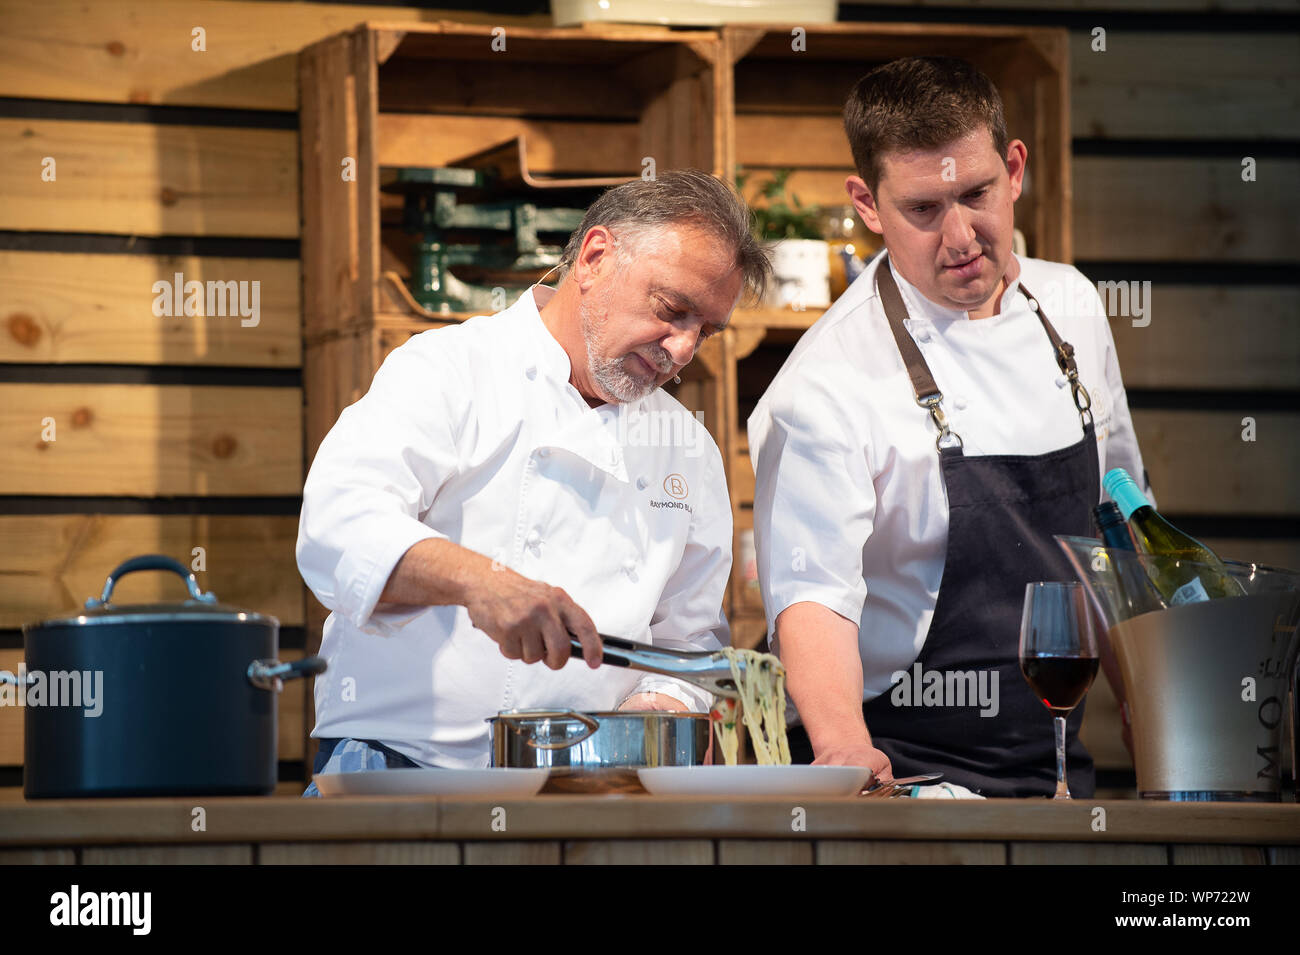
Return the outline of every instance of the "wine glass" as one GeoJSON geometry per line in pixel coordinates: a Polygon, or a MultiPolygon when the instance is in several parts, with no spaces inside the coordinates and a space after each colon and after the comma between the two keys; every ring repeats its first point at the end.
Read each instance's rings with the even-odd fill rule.
{"type": "Polygon", "coordinates": [[[1082,700],[1094,680],[1099,664],[1098,641],[1084,586],[1077,582],[1032,582],[1027,584],[1021,626],[1019,652],[1021,670],[1031,688],[1053,715],[1055,724],[1057,781],[1054,799],[1071,799],[1065,771],[1066,723],[1068,715],[1082,700]]]}

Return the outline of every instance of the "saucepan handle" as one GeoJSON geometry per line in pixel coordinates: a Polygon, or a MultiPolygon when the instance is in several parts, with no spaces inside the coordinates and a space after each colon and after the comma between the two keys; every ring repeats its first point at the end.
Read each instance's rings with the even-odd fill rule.
{"type": "Polygon", "coordinates": [[[88,598],[85,605],[87,609],[94,609],[107,605],[116,584],[126,574],[143,570],[163,570],[175,572],[184,581],[192,599],[206,603],[216,603],[216,594],[202,592],[194,575],[176,560],[165,555],[150,554],[135,557],[127,560],[120,564],[108,575],[100,598],[88,598]]]}
{"type": "Polygon", "coordinates": [[[274,659],[255,660],[248,666],[247,677],[252,686],[274,692],[280,692],[283,681],[324,673],[327,668],[327,660],[318,656],[308,656],[301,659],[287,663],[274,659]]]}

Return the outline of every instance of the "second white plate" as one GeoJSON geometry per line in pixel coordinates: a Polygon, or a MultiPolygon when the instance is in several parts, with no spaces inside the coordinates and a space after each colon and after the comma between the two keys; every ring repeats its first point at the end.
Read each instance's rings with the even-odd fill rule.
{"type": "Polygon", "coordinates": [[[638,777],[647,791],[657,795],[688,795],[711,796],[757,795],[824,796],[857,795],[872,776],[872,770],[863,767],[794,765],[740,765],[734,766],[661,767],[638,770],[638,777]]]}

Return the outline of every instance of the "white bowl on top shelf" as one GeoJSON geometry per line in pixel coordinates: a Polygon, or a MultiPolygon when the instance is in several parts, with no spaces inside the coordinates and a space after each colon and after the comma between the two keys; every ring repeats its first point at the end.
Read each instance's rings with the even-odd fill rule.
{"type": "Polygon", "coordinates": [[[872,778],[872,771],[867,767],[795,765],[712,765],[702,766],[645,768],[638,770],[639,781],[653,795],[736,796],[752,795],[771,796],[850,796],[859,794],[872,778]]]}
{"type": "Polygon", "coordinates": [[[754,23],[801,24],[832,23],[837,20],[838,0],[615,0],[551,0],[553,23],[557,26],[570,26],[585,22],[614,22],[647,23],[676,26],[719,26],[729,23],[754,23]]]}

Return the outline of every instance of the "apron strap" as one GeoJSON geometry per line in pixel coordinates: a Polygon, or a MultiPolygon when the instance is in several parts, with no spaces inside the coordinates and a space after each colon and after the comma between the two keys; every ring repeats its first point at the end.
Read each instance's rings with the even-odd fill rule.
{"type": "MultiPolygon", "coordinates": [[[[909,317],[886,255],[876,269],[876,283],[891,331],[908,373],[917,403],[927,409],[939,430],[936,446],[942,451],[962,448],[962,440],[950,427],[941,407],[943,396],[926,362],[903,322],[909,317]]],[[[1018,286],[1028,300],[1029,307],[1037,314],[1052,345],[1058,365],[1070,382],[1073,396],[1085,434],[1093,422],[1090,396],[1079,378],[1072,345],[1061,338],[1039,306],[1037,300],[1021,282],[1018,286]]]]}

